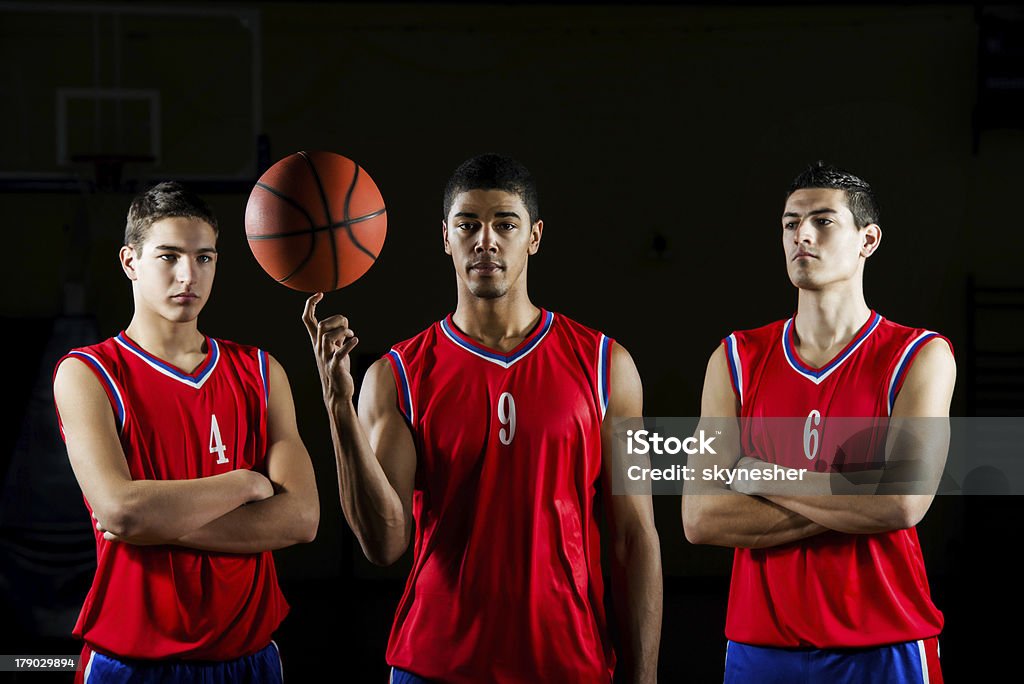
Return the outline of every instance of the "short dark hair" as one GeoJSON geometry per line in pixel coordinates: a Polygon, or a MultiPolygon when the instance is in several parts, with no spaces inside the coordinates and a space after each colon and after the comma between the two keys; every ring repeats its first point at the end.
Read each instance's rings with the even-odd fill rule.
{"type": "Polygon", "coordinates": [[[159,183],[133,199],[128,212],[124,240],[125,245],[137,249],[143,245],[154,222],[166,218],[184,218],[197,219],[207,222],[218,235],[218,226],[216,217],[205,201],[176,181],[167,181],[159,183]]]}
{"type": "Polygon", "coordinates": [[[539,220],[538,194],[532,175],[524,165],[509,156],[495,153],[486,153],[471,158],[462,163],[454,172],[448,181],[444,194],[443,217],[446,221],[456,196],[462,192],[479,189],[486,190],[501,190],[518,195],[527,210],[531,223],[539,220]]]}
{"type": "Polygon", "coordinates": [[[871,186],[864,180],[846,171],[819,160],[810,165],[795,178],[787,191],[786,199],[797,190],[809,188],[818,188],[843,190],[846,196],[847,204],[854,218],[856,225],[860,228],[879,222],[879,211],[878,204],[871,186]]]}

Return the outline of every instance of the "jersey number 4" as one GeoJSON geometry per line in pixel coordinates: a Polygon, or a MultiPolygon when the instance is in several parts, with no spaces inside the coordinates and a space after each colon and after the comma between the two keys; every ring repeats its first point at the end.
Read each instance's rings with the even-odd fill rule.
{"type": "Polygon", "coordinates": [[[499,430],[499,438],[502,444],[507,446],[510,445],[514,437],[516,428],[516,410],[514,398],[509,392],[505,392],[500,395],[497,406],[498,418],[500,422],[504,427],[499,430]]]}
{"type": "Polygon", "coordinates": [[[215,414],[211,414],[211,421],[210,444],[209,449],[210,453],[214,453],[218,454],[217,464],[227,464],[229,461],[225,454],[227,449],[222,440],[217,420],[215,414]]]}

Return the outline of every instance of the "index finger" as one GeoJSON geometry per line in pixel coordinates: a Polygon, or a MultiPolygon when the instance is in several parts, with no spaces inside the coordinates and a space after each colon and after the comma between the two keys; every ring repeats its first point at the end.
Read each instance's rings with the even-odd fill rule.
{"type": "Polygon", "coordinates": [[[321,301],[324,296],[322,292],[317,292],[307,298],[302,317],[303,321],[311,338],[316,339],[317,329],[317,320],[315,314],[316,305],[321,301]]]}

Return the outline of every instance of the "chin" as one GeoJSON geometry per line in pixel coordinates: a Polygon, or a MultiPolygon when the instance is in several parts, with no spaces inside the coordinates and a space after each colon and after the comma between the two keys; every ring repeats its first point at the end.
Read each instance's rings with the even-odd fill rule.
{"type": "Polygon", "coordinates": [[[507,292],[507,288],[493,285],[489,286],[478,284],[474,286],[470,286],[470,292],[476,297],[482,299],[496,299],[504,296],[507,292]]]}

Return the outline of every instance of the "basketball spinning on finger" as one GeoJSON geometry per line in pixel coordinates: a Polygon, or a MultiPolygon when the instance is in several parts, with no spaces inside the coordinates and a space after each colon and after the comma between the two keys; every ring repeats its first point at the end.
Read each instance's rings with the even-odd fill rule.
{"type": "Polygon", "coordinates": [[[376,260],[385,241],[387,220],[383,198],[371,177],[354,161],[338,154],[321,151],[302,152],[291,155],[277,162],[262,175],[250,194],[245,215],[245,227],[249,245],[260,266],[276,281],[294,289],[307,292],[327,292],[347,286],[366,273],[376,260]]]}

